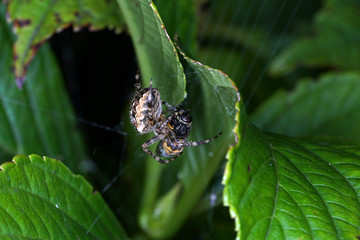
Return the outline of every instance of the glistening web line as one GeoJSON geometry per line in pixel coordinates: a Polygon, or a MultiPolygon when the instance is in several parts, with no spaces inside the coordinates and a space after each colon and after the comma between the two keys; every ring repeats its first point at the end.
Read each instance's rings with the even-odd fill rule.
{"type": "MultiPolygon", "coordinates": [[[[240,89],[242,89],[244,85],[247,81],[249,76],[253,69],[258,58],[260,54],[263,50],[265,46],[266,41],[268,40],[270,36],[273,31],[276,24],[282,12],[287,1],[288,0],[283,0],[280,7],[277,12],[266,35],[260,47],[257,51],[255,56],[252,60],[250,66],[245,75],[240,85],[240,89]]],[[[235,70],[235,76],[237,73],[238,69],[235,70]]]]}
{"type": "Polygon", "coordinates": [[[122,131],[115,127],[110,127],[90,121],[79,117],[76,117],[60,113],[56,111],[44,108],[37,106],[30,105],[25,102],[1,96],[0,97],[1,101],[19,105],[20,106],[30,108],[30,109],[53,115],[53,116],[64,117],[70,120],[74,120],[87,125],[106,130],[107,131],[116,133],[125,136],[127,136],[127,132],[122,131]]]}
{"type": "Polygon", "coordinates": [[[280,38],[277,42],[277,43],[267,61],[262,71],[257,79],[255,84],[246,102],[246,107],[248,106],[255,92],[261,81],[273,58],[276,53],[281,42],[289,28],[302,2],[302,0],[299,0],[289,20],[282,33],[280,38]]]}
{"type": "MultiPolygon", "coordinates": [[[[230,7],[230,2],[232,1],[225,1],[224,5],[222,5],[222,9],[221,9],[219,17],[216,20],[221,23],[224,22],[226,15],[230,7]]],[[[220,24],[216,24],[215,27],[212,27],[210,35],[212,36],[209,41],[209,44],[210,46],[214,44],[215,43],[217,34],[214,34],[221,32],[221,28],[224,27],[220,24]]],[[[213,19],[212,21],[214,21],[213,19]]]]}
{"type": "MultiPolygon", "coordinates": [[[[243,48],[242,49],[239,59],[242,59],[247,50],[249,46],[249,42],[252,40],[255,28],[259,22],[260,20],[260,18],[265,10],[265,6],[267,1],[263,1],[260,8],[258,11],[251,29],[250,32],[250,33],[247,38],[243,48]]],[[[236,76],[236,72],[231,75],[236,76]]]]}
{"type": "MultiPolygon", "coordinates": [[[[243,30],[248,22],[252,11],[255,5],[255,1],[251,1],[250,6],[247,7],[247,12],[245,17],[241,24],[240,31],[241,32],[237,33],[237,37],[233,40],[233,43],[230,51],[231,54],[226,60],[225,66],[231,63],[237,52],[236,49],[238,45],[238,42],[240,42],[240,39],[244,31],[243,30]]],[[[221,54],[221,49],[225,48],[226,45],[228,41],[228,37],[225,37],[221,43],[218,50],[217,56],[214,62],[214,66],[218,65],[221,54]]],[[[231,26],[235,26],[236,22],[236,18],[238,13],[241,9],[243,1],[239,1],[236,7],[235,12],[236,14],[233,15],[231,21],[229,25],[231,26]]],[[[227,31],[224,36],[229,36],[232,30],[231,28],[228,28],[227,31]]],[[[230,71],[229,74],[231,74],[230,71]]]]}

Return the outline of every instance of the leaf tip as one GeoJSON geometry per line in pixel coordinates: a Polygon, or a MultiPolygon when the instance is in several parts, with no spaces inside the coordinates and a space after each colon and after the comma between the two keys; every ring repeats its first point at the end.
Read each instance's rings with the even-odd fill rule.
{"type": "Polygon", "coordinates": [[[20,76],[22,77],[16,77],[15,81],[18,88],[19,89],[21,90],[24,82],[25,80],[25,76],[20,76]]]}
{"type": "Polygon", "coordinates": [[[11,22],[11,17],[8,11],[6,13],[6,20],[9,25],[11,22]]]}
{"type": "Polygon", "coordinates": [[[17,55],[18,49],[17,43],[16,42],[13,46],[13,60],[14,68],[13,70],[15,74],[15,78],[16,84],[19,89],[22,89],[22,87],[25,81],[28,66],[32,60],[39,49],[43,44],[46,39],[44,39],[44,40],[38,43],[34,44],[30,47],[30,51],[27,56],[23,57],[19,57],[18,53],[17,55]]]}

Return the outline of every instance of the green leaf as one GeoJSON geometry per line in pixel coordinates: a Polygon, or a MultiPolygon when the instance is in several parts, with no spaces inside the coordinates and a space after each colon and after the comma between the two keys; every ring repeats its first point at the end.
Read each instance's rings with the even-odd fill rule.
{"type": "Polygon", "coordinates": [[[17,35],[17,40],[14,46],[14,70],[18,85],[21,86],[25,77],[27,67],[42,43],[56,32],[58,32],[72,24],[75,30],[89,26],[91,30],[99,30],[107,27],[111,29],[116,28],[118,32],[122,27],[123,23],[122,16],[120,16],[118,7],[115,0],[100,1],[94,0],[88,1],[60,0],[62,1],[54,0],[39,1],[35,0],[26,1],[18,0],[11,0],[8,4],[8,12],[10,19],[14,25],[14,30],[17,35]]]}
{"type": "Polygon", "coordinates": [[[360,122],[360,75],[357,73],[330,73],[321,77],[318,81],[314,82],[309,79],[304,80],[299,83],[295,90],[288,92],[281,90],[277,92],[258,108],[251,116],[251,120],[260,128],[267,131],[299,137],[319,136],[326,137],[340,137],[355,141],[360,143],[360,127],[358,123],[360,122]]]}
{"type": "MultiPolygon", "coordinates": [[[[10,28],[6,23],[4,18],[0,17],[0,101],[0,152],[5,153],[9,155],[34,153],[42,155],[48,155],[62,160],[74,171],[79,172],[79,162],[87,160],[87,156],[84,148],[84,144],[76,127],[76,118],[71,107],[70,102],[64,88],[59,68],[48,46],[44,45],[39,51],[39,53],[29,67],[28,74],[29,81],[24,85],[22,91],[16,87],[12,70],[12,58],[11,47],[13,43],[10,28]]],[[[1,3],[0,7],[4,7],[1,3]]]]}
{"type": "Polygon", "coordinates": [[[181,103],[185,96],[185,76],[175,48],[172,43],[168,34],[154,4],[146,0],[118,0],[121,9],[130,32],[131,36],[136,52],[142,76],[145,86],[149,85],[150,78],[153,78],[153,86],[157,88],[162,95],[162,99],[174,105],[181,103]]]}
{"type": "Polygon", "coordinates": [[[311,68],[316,67],[332,67],[347,70],[360,70],[360,29],[359,25],[360,19],[359,9],[360,5],[358,1],[340,1],[328,0],[326,5],[316,16],[314,22],[314,29],[310,36],[305,36],[297,40],[287,48],[278,56],[275,58],[270,67],[271,73],[280,75],[289,73],[298,67],[304,65],[311,68]]]}
{"type": "Polygon", "coordinates": [[[14,156],[12,163],[6,163],[0,166],[1,171],[0,174],[0,234],[1,238],[12,238],[14,236],[21,239],[126,239],[125,233],[115,217],[104,201],[99,193],[94,193],[90,184],[82,177],[78,175],[74,175],[60,162],[47,157],[42,158],[37,155],[30,155],[29,157],[22,155],[14,156]]]}
{"type": "MultiPolygon", "coordinates": [[[[136,134],[129,134],[131,144],[136,150],[131,151],[134,158],[130,162],[139,168],[146,159],[146,170],[144,182],[144,194],[142,198],[139,219],[141,227],[152,237],[161,238],[170,237],[179,229],[189,215],[208,185],[217,168],[223,160],[229,145],[234,143],[235,139],[232,130],[235,124],[235,117],[236,113],[235,104],[239,99],[239,94],[231,81],[224,73],[201,64],[185,57],[184,62],[188,84],[187,89],[188,95],[183,103],[185,88],[183,68],[179,61],[177,53],[165,30],[164,26],[153,4],[145,0],[141,1],[118,0],[133,40],[143,78],[147,82],[152,76],[155,87],[159,89],[162,98],[174,105],[182,102],[182,108],[189,109],[193,117],[192,131],[189,140],[194,141],[204,140],[212,137],[222,131],[222,135],[211,143],[196,147],[188,147],[182,155],[177,160],[165,165],[160,164],[143,152],[141,146],[151,135],[140,136],[136,134]],[[137,156],[141,156],[144,161],[140,162],[137,156]]],[[[155,145],[150,149],[154,151],[155,145]]]]}
{"type": "Polygon", "coordinates": [[[197,49],[197,27],[198,25],[196,12],[197,10],[197,4],[192,0],[173,1],[163,0],[154,1],[167,29],[169,36],[174,37],[176,34],[178,39],[181,43],[182,48],[191,53],[196,55],[197,49]]]}
{"type": "Polygon", "coordinates": [[[230,207],[230,213],[236,219],[237,239],[357,239],[360,235],[360,182],[359,178],[360,170],[360,148],[356,146],[324,146],[285,137],[265,134],[249,123],[244,129],[239,128],[237,133],[243,132],[244,135],[241,142],[231,149],[228,155],[229,160],[224,177],[224,203],[230,207]]]}
{"type": "MultiPolygon", "coordinates": [[[[191,111],[193,118],[193,122],[192,131],[189,140],[194,141],[203,140],[212,137],[221,131],[224,133],[212,142],[208,144],[196,147],[189,147],[185,149],[183,154],[175,161],[164,166],[158,163],[152,158],[147,158],[148,164],[145,179],[145,193],[143,198],[142,207],[140,214],[140,221],[143,228],[152,236],[161,238],[170,236],[175,233],[189,216],[204,192],[213,176],[223,160],[229,145],[234,143],[235,137],[232,131],[235,124],[235,115],[237,111],[235,104],[238,100],[238,93],[229,78],[223,73],[217,70],[210,68],[190,59],[185,58],[185,63],[188,80],[188,96],[183,107],[191,111]],[[160,180],[166,178],[166,182],[160,180]]],[[[138,142],[139,150],[142,143],[138,142]]]]}

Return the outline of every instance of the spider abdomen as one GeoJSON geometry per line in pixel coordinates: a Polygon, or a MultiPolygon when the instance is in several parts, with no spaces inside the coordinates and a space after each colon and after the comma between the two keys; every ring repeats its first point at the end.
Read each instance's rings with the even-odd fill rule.
{"type": "Polygon", "coordinates": [[[165,157],[172,157],[178,155],[183,152],[184,148],[184,146],[178,142],[174,142],[160,141],[160,142],[157,147],[156,151],[158,155],[165,157]]]}
{"type": "Polygon", "coordinates": [[[162,106],[160,96],[160,94],[158,90],[154,88],[145,88],[138,92],[131,102],[130,119],[133,125],[139,133],[144,134],[148,133],[154,130],[160,118],[162,111],[162,106]]]}

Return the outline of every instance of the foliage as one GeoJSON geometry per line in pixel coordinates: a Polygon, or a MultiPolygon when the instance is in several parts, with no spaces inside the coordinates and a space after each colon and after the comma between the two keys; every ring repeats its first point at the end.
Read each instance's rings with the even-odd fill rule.
{"type": "Polygon", "coordinates": [[[279,90],[253,113],[251,119],[259,128],[274,132],[296,137],[309,137],[313,136],[324,137],[337,137],[350,140],[359,143],[360,130],[357,124],[352,125],[349,129],[349,122],[355,123],[360,121],[357,111],[360,107],[360,77],[359,73],[354,72],[352,73],[330,73],[323,76],[315,82],[311,79],[305,79],[298,82],[296,89],[289,93],[283,90],[279,90]]]}
{"type": "Polygon", "coordinates": [[[355,239],[360,233],[359,225],[360,221],[359,215],[360,205],[358,198],[359,192],[358,166],[360,162],[360,150],[358,146],[335,145],[331,146],[312,143],[308,141],[298,140],[276,135],[265,134],[251,124],[245,124],[243,131],[244,135],[242,143],[230,150],[228,164],[224,178],[224,203],[230,207],[231,214],[236,218],[236,226],[239,238],[244,239],[264,239],[275,236],[279,239],[355,239]]]}
{"type": "MultiPolygon", "coordinates": [[[[180,1],[156,0],[155,4],[146,0],[32,1],[10,0],[5,4],[0,4],[0,161],[9,160],[12,155],[23,154],[13,157],[13,162],[1,165],[0,179],[2,215],[0,233],[4,238],[74,239],[126,239],[124,228],[129,236],[137,238],[235,238],[234,227],[238,239],[355,239],[360,237],[359,166],[360,155],[359,142],[359,76],[358,1],[326,0],[322,6],[301,1],[209,1],[184,0],[180,1]],[[120,159],[120,170],[113,179],[115,162],[100,171],[101,163],[96,161],[88,147],[87,135],[77,129],[75,115],[69,100],[57,62],[45,40],[71,25],[76,31],[87,27],[91,30],[112,29],[119,32],[125,29],[132,40],[144,86],[148,86],[151,78],[163,100],[191,111],[193,123],[190,139],[194,141],[209,138],[222,131],[222,136],[210,143],[202,146],[186,148],[182,156],[170,164],[161,165],[142,151],[141,146],[152,134],[139,136],[126,119],[119,132],[126,138],[127,148],[126,159],[120,159]],[[83,177],[74,175],[61,163],[47,157],[42,158],[32,153],[54,157],[63,161],[73,172],[82,172],[96,188],[101,189],[107,204],[83,177]],[[214,213],[211,229],[196,230],[204,226],[208,213],[214,213]],[[229,207],[232,220],[221,214],[228,209],[224,205],[229,207]],[[244,94],[241,99],[237,86],[244,94]],[[295,87],[292,91],[282,88],[295,87]],[[11,25],[5,22],[5,14],[11,25]],[[224,72],[229,73],[234,82],[224,72]],[[220,187],[221,178],[224,188],[220,187]]],[[[122,56],[115,56],[113,68],[120,66],[122,56]]]]}
{"type": "Polygon", "coordinates": [[[360,21],[359,10],[360,5],[358,1],[332,1],[328,0],[323,9],[316,14],[311,35],[304,35],[293,43],[281,54],[274,59],[270,69],[273,74],[285,74],[294,70],[297,66],[320,67],[330,67],[345,70],[353,70],[360,71],[359,57],[360,51],[359,44],[360,35],[358,30],[360,26],[356,23],[360,21]]]}
{"type": "Polygon", "coordinates": [[[18,86],[21,87],[25,78],[27,67],[43,42],[52,35],[55,31],[59,32],[64,28],[70,25],[77,29],[87,26],[94,30],[100,29],[106,27],[112,28],[117,27],[118,29],[122,27],[123,22],[119,13],[116,9],[116,5],[115,1],[86,1],[80,4],[78,1],[70,1],[48,1],[44,2],[34,1],[29,1],[25,2],[19,1],[11,1],[8,5],[8,13],[13,23],[14,30],[18,37],[14,47],[14,71],[18,86]],[[35,9],[35,11],[29,11],[30,8],[35,9]]]}
{"type": "MultiPolygon", "coordinates": [[[[86,161],[87,157],[84,147],[83,141],[76,127],[75,117],[69,101],[59,69],[52,53],[47,44],[39,52],[29,68],[27,76],[29,84],[25,85],[21,91],[14,87],[15,78],[11,70],[12,62],[12,55],[11,51],[14,37],[4,17],[0,17],[0,27],[1,31],[0,38],[0,73],[1,85],[0,92],[2,104],[0,106],[0,148],[2,153],[11,156],[17,154],[32,154],[32,153],[52,156],[64,161],[73,171],[80,172],[79,164],[86,161]]],[[[1,6],[1,16],[5,16],[3,6],[1,6]]],[[[0,160],[2,162],[6,161],[6,158],[0,160]]]]}
{"type": "Polygon", "coordinates": [[[17,155],[11,163],[4,163],[1,167],[0,177],[1,191],[0,201],[1,209],[1,236],[11,238],[15,236],[19,239],[31,238],[44,239],[125,239],[125,234],[122,228],[118,223],[114,215],[104,202],[99,193],[94,193],[90,185],[83,177],[74,175],[60,162],[47,157],[42,158],[37,155],[30,155],[29,157],[22,155],[17,155]]]}

